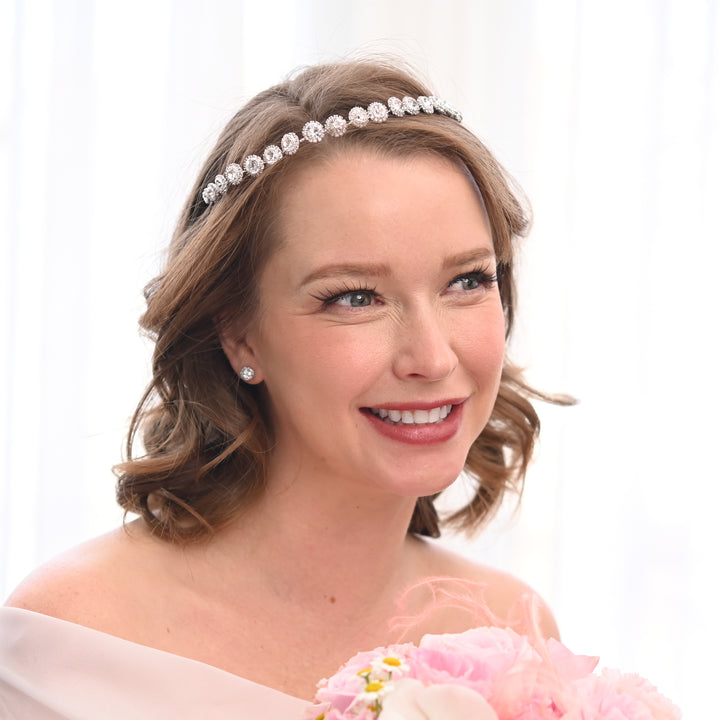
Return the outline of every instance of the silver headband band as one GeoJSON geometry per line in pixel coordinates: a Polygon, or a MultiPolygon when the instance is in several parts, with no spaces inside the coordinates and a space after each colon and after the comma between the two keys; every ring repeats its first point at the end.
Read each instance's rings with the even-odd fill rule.
{"type": "Polygon", "coordinates": [[[319,143],[326,134],[336,138],[342,136],[349,125],[360,128],[364,127],[370,122],[380,123],[386,121],[390,115],[400,117],[406,115],[417,115],[421,112],[431,114],[436,112],[460,122],[463,116],[447,102],[433,96],[418,96],[420,97],[389,98],[386,105],[379,102],[373,102],[366,108],[354,107],[349,111],[347,119],[340,115],[334,114],[327,118],[324,124],[317,121],[309,121],[303,126],[301,138],[294,132],[284,134],[279,145],[269,145],[262,151],[262,155],[249,155],[240,162],[229,164],[224,173],[216,176],[214,181],[207,185],[202,192],[202,197],[206,204],[214,204],[227,192],[229,185],[237,185],[245,178],[257,177],[268,166],[273,165],[283,157],[295,154],[302,142],[319,143]]]}

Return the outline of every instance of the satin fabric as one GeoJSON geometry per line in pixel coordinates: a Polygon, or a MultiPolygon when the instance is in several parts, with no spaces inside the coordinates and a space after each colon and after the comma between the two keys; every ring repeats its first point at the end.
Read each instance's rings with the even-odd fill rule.
{"type": "Polygon", "coordinates": [[[241,720],[301,720],[311,707],[310,703],[203,663],[127,641],[98,631],[22,609],[0,607],[0,719],[7,720],[241,720]]]}

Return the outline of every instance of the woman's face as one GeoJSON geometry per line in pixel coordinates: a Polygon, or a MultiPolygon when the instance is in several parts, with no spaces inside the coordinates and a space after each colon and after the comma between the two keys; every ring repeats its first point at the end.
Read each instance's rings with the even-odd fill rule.
{"type": "Polygon", "coordinates": [[[360,483],[364,489],[415,498],[440,491],[460,474],[470,447],[487,422],[497,394],[504,354],[504,317],[496,280],[496,262],[488,221],[479,197],[469,179],[450,162],[431,156],[396,158],[356,150],[300,171],[289,184],[278,211],[280,247],[270,259],[260,278],[260,313],[246,336],[223,342],[235,370],[250,364],[256,371],[255,382],[264,382],[275,438],[270,472],[311,481],[360,483]]]}

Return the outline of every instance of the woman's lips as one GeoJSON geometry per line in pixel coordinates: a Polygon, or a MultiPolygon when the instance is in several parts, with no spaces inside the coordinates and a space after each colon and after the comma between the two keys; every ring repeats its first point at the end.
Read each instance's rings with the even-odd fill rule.
{"type": "Polygon", "coordinates": [[[394,404],[383,407],[363,408],[362,412],[380,434],[394,440],[411,444],[431,444],[445,442],[455,435],[461,425],[463,399],[441,401],[436,403],[394,404]]]}

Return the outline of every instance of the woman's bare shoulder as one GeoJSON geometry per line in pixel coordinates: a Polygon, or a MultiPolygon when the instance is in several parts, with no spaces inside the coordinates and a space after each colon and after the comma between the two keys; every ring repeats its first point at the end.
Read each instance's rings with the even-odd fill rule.
{"type": "Polygon", "coordinates": [[[129,589],[137,585],[143,564],[139,561],[145,541],[140,534],[121,527],[111,532],[88,541],[61,554],[37,568],[25,578],[6,600],[5,605],[28,610],[101,630],[110,631],[121,615],[132,614],[133,597],[129,589]]]}
{"type": "Polygon", "coordinates": [[[474,588],[478,598],[499,623],[518,627],[523,631],[527,631],[530,624],[534,624],[543,637],[560,639],[559,629],[551,610],[542,598],[527,584],[513,575],[490,566],[479,564],[434,542],[426,542],[433,576],[456,579],[472,593],[474,588]]]}

